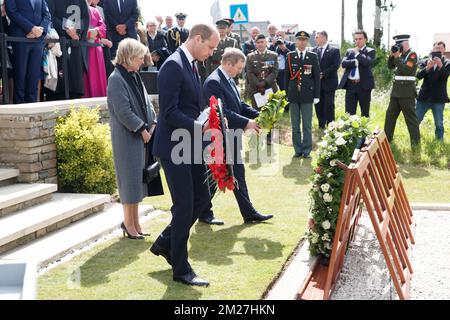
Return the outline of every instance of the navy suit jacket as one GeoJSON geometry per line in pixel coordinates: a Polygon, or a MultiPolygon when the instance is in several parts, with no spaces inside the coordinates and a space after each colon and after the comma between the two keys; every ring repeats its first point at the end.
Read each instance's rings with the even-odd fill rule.
{"type": "Polygon", "coordinates": [[[245,129],[250,119],[254,119],[259,116],[259,112],[248,105],[238,98],[232,86],[220,69],[216,69],[205,81],[203,88],[206,100],[207,102],[211,96],[215,96],[217,99],[221,99],[224,113],[228,121],[228,125],[230,129],[245,129]]]}
{"type": "MultiPolygon", "coordinates": [[[[204,89],[205,98],[209,100],[211,96],[214,96],[222,101],[223,111],[228,122],[228,128],[236,130],[241,129],[245,129],[250,119],[254,119],[259,116],[259,112],[244,102],[238,97],[227,78],[221,70],[217,69],[205,80],[204,89]]],[[[242,162],[240,152],[242,148],[242,135],[234,134],[233,155],[234,163],[237,164],[242,162]]]]}
{"type": "Polygon", "coordinates": [[[127,33],[126,37],[137,39],[137,34],[136,23],[139,17],[140,11],[136,0],[126,0],[124,3],[124,7],[119,10],[118,0],[104,0],[103,9],[104,9],[105,21],[107,26],[108,32],[110,36],[112,41],[115,42],[124,38],[124,36],[119,35],[116,30],[116,26],[120,24],[125,24],[127,27],[127,33]]]}
{"type": "Polygon", "coordinates": [[[45,0],[36,1],[35,9],[32,8],[31,0],[6,0],[5,3],[6,12],[11,21],[9,29],[9,36],[26,37],[27,34],[31,32],[34,26],[40,26],[44,28],[44,32],[41,38],[42,40],[44,38],[48,31],[51,20],[49,9],[45,0]]]}
{"type": "MultiPolygon", "coordinates": [[[[183,51],[179,47],[166,61],[159,72],[158,78],[159,98],[160,111],[157,125],[155,133],[155,140],[153,150],[153,154],[161,159],[170,160],[173,148],[180,143],[181,139],[178,141],[172,141],[172,135],[176,129],[183,129],[187,131],[191,134],[191,147],[194,148],[194,137],[197,138],[194,134],[202,134],[202,123],[196,121],[202,111],[205,107],[202,92],[201,84],[195,77],[192,67],[183,51]]],[[[202,153],[202,144],[200,140],[200,151],[191,149],[192,157],[196,163],[201,163],[202,153]]]]}
{"type": "Polygon", "coordinates": [[[374,75],[373,77],[372,69],[376,56],[376,52],[373,48],[365,47],[363,51],[355,58],[355,54],[353,49],[349,49],[346,54],[344,58],[342,63],[342,67],[345,68],[345,72],[343,76],[339,85],[339,89],[346,89],[347,87],[348,78],[350,74],[352,69],[356,67],[355,60],[359,60],[359,68],[361,85],[364,90],[372,90],[375,86],[374,75]]]}
{"type": "MultiPolygon", "coordinates": [[[[321,59],[319,58],[321,73],[323,74],[323,78],[321,80],[321,90],[326,91],[336,91],[338,87],[338,70],[340,66],[341,60],[340,54],[340,50],[329,45],[323,54],[321,59]]],[[[319,57],[319,47],[312,49],[319,57]]]]}

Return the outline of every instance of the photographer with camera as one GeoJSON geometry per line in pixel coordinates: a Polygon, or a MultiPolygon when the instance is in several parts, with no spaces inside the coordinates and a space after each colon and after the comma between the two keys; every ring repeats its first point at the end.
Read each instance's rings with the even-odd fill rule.
{"type": "Polygon", "coordinates": [[[393,142],[393,137],[397,120],[401,112],[403,112],[410,136],[411,144],[414,149],[420,145],[420,137],[419,122],[415,110],[415,98],[417,97],[416,84],[416,73],[418,66],[418,55],[410,48],[409,43],[410,35],[399,35],[392,38],[397,42],[391,49],[391,53],[388,62],[388,67],[395,70],[395,75],[394,82],[391,94],[390,104],[386,113],[385,127],[384,129],[388,138],[389,142],[393,142]]]}
{"type": "Polygon", "coordinates": [[[286,90],[286,83],[285,79],[286,71],[286,61],[288,53],[295,50],[295,43],[285,40],[285,33],[281,31],[277,31],[277,37],[275,41],[275,45],[270,47],[269,49],[277,53],[278,57],[279,70],[277,78],[277,83],[280,90],[286,90]]]}
{"type": "Polygon", "coordinates": [[[431,109],[433,113],[436,129],[435,133],[438,140],[443,141],[444,139],[444,112],[445,104],[450,102],[447,91],[447,84],[450,72],[450,60],[446,59],[444,55],[447,47],[443,41],[434,43],[430,58],[423,61],[419,64],[420,72],[416,75],[419,80],[423,79],[423,83],[419,95],[417,99],[416,112],[418,118],[419,124],[423,121],[425,114],[431,109]]]}

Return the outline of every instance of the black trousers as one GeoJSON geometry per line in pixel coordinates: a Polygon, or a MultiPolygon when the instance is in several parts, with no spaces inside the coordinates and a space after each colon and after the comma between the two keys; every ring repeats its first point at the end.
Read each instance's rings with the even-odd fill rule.
{"type": "Polygon", "coordinates": [[[161,161],[171,195],[173,205],[171,209],[172,215],[172,221],[161,234],[155,243],[159,246],[170,251],[173,271],[173,276],[182,276],[190,272],[192,269],[188,261],[188,251],[187,246],[191,228],[198,218],[198,213],[203,212],[207,209],[210,203],[210,196],[208,188],[205,183],[206,177],[205,165],[175,165],[169,160],[162,160],[161,161]]]}
{"type": "Polygon", "coordinates": [[[335,121],[335,91],[329,91],[321,90],[320,97],[320,102],[315,105],[316,115],[318,119],[320,128],[325,129],[331,122],[335,121]]]}
{"type": "Polygon", "coordinates": [[[277,77],[277,82],[278,86],[281,91],[285,91],[286,89],[286,80],[285,76],[286,70],[279,70],[277,77]]]}
{"type": "MultiPolygon", "coordinates": [[[[238,187],[234,191],[234,195],[238,204],[241,214],[244,219],[258,213],[251,203],[245,177],[245,166],[242,164],[234,164],[233,167],[235,177],[238,183],[238,187]]],[[[199,219],[205,219],[212,218],[214,215],[212,209],[212,205],[210,201],[207,210],[202,212],[199,219]]],[[[211,194],[211,198],[215,195],[211,194]]]]}
{"type": "Polygon", "coordinates": [[[358,101],[361,109],[361,116],[369,118],[370,113],[371,95],[372,90],[367,90],[363,89],[360,83],[354,84],[349,81],[348,86],[346,92],[346,112],[352,115],[356,115],[357,107],[358,101]]]}

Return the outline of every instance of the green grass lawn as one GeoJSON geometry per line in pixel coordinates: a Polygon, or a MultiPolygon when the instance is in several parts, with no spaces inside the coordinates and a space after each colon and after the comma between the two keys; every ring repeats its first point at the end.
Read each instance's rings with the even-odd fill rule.
{"type": "MultiPolygon", "coordinates": [[[[263,213],[271,213],[276,216],[269,223],[249,226],[243,224],[232,193],[218,195],[213,202],[216,216],[225,220],[226,225],[222,227],[211,227],[199,224],[193,227],[190,243],[190,261],[197,273],[211,281],[211,286],[206,289],[191,288],[172,282],[170,269],[163,258],[153,256],[148,249],[160,232],[170,221],[170,215],[166,214],[146,224],[144,230],[152,232],[152,237],[146,241],[139,242],[122,239],[112,240],[82,254],[50,271],[39,278],[38,299],[208,299],[260,299],[268,287],[277,276],[304,234],[308,208],[309,177],[312,172],[311,161],[292,159],[293,147],[276,145],[273,158],[279,160],[270,165],[247,165],[247,179],[251,198],[256,208],[263,213]]],[[[434,141],[434,126],[429,117],[422,130],[425,151],[420,158],[414,158],[409,151],[409,142],[405,125],[402,116],[396,134],[395,155],[401,164],[401,170],[410,202],[430,202],[450,203],[450,170],[448,170],[450,137],[447,132],[446,143],[438,150],[434,141]]],[[[373,106],[373,127],[384,126],[384,112],[387,107],[386,96],[376,96],[373,106]]],[[[157,208],[166,211],[170,210],[171,200],[166,186],[166,195],[145,200],[157,208]]],[[[288,145],[289,121],[287,115],[279,125],[288,134],[283,138],[288,145]]],[[[343,112],[341,92],[338,96],[338,113],[343,112]]],[[[446,109],[447,130],[450,120],[450,109],[446,109]]]]}

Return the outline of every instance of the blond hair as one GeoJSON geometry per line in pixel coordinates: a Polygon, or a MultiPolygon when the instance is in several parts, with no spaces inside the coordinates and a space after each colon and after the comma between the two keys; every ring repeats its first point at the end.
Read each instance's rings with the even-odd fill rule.
{"type": "Polygon", "coordinates": [[[148,47],[147,47],[140,42],[136,40],[131,38],[123,39],[119,44],[116,56],[113,63],[116,65],[121,65],[125,67],[131,66],[134,58],[140,57],[144,57],[149,51],[148,47]]]}

